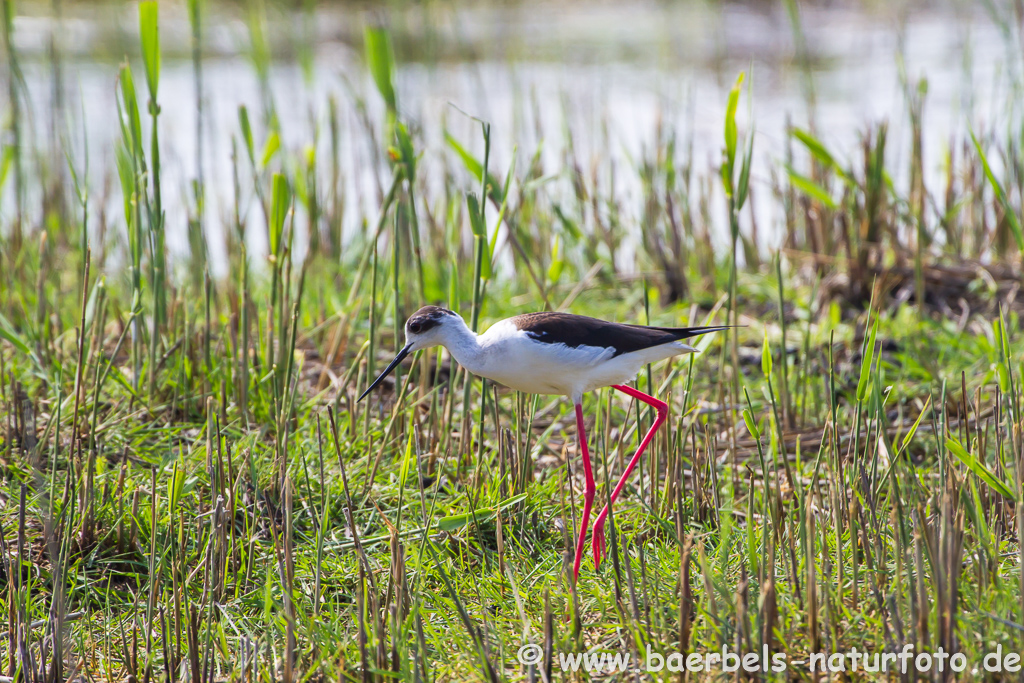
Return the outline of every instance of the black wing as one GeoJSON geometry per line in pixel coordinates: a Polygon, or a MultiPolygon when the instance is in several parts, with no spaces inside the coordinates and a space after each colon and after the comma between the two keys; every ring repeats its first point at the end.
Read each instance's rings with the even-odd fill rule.
{"type": "Polygon", "coordinates": [[[611,322],[580,315],[554,312],[537,312],[512,317],[511,322],[538,342],[556,344],[564,344],[569,347],[590,346],[616,349],[612,357],[708,333],[723,330],[727,327],[686,327],[682,328],[652,327],[611,322]]]}

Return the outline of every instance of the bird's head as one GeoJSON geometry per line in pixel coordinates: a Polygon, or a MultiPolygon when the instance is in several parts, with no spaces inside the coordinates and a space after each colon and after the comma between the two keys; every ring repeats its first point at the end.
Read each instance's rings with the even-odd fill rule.
{"type": "Polygon", "coordinates": [[[453,311],[437,306],[430,306],[422,307],[408,319],[405,326],[406,348],[411,352],[431,348],[443,343],[447,334],[451,329],[453,325],[462,322],[461,317],[453,311]]]}
{"type": "Polygon", "coordinates": [[[415,351],[431,348],[443,343],[452,326],[463,323],[461,317],[453,311],[437,306],[429,305],[420,309],[407,320],[405,327],[406,344],[399,352],[395,358],[374,381],[360,397],[360,401],[384,380],[404,358],[415,351]]]}

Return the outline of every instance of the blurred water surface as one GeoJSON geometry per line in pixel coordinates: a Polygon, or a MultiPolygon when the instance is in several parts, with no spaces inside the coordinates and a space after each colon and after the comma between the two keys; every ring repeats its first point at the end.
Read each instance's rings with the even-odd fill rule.
{"type": "MultiPolygon", "coordinates": [[[[480,126],[463,112],[492,123],[492,168],[507,169],[516,146],[520,169],[538,153],[552,203],[572,192],[568,160],[573,157],[587,176],[599,179],[634,220],[639,220],[642,202],[636,165],[673,134],[684,151],[692,141],[692,164],[697,175],[714,173],[720,160],[725,97],[741,69],[748,72],[753,104],[741,103],[741,130],[756,129],[751,215],[744,215],[744,228],[778,236],[781,216],[771,193],[771,173],[783,158],[787,122],[812,129],[842,159],[858,154],[858,138],[870,125],[886,119],[890,125],[890,156],[908,158],[910,140],[905,90],[927,79],[924,131],[926,181],[935,189],[949,147],[959,145],[969,129],[1001,131],[1011,119],[1021,78],[1021,48],[1012,5],[961,3],[804,4],[799,7],[799,34],[785,3],[554,2],[466,3],[455,1],[383,8],[333,4],[304,10],[212,4],[205,8],[203,46],[205,221],[214,264],[223,269],[223,232],[233,212],[232,139],[238,136],[238,106],[247,105],[256,124],[257,145],[265,138],[259,114],[265,101],[252,57],[253,23],[263,26],[271,57],[267,81],[286,150],[294,160],[315,141],[320,160],[329,157],[328,100],[337,101],[340,127],[338,188],[345,198],[345,234],[350,236],[377,215],[381,185],[388,183],[388,167],[379,150],[383,109],[362,60],[362,28],[370,21],[392,29],[399,63],[397,79],[399,107],[423,151],[421,178],[427,203],[444,190],[443,174],[456,173],[467,189],[475,187],[444,143],[445,130],[482,157],[480,126]]],[[[31,109],[29,134],[38,151],[53,145],[53,132],[69,143],[75,166],[87,165],[91,194],[108,212],[93,212],[91,231],[102,221],[123,226],[114,157],[118,129],[115,87],[119,62],[127,56],[143,89],[135,4],[77,4],[60,6],[61,19],[54,19],[54,4],[18,4],[14,31],[31,109]],[[60,52],[63,111],[55,111],[51,43],[60,52]]],[[[159,101],[168,246],[173,254],[186,253],[189,184],[196,175],[196,88],[190,56],[190,31],[184,4],[161,6],[162,70],[159,101]]],[[[251,190],[244,190],[240,203],[251,221],[261,222],[251,190]]],[[[252,250],[265,250],[262,229],[248,231],[252,250]]],[[[0,210],[11,211],[10,182],[0,210]]],[[[721,216],[723,202],[714,202],[713,214],[721,216]]],[[[9,107],[4,88],[0,108],[9,107]]]]}

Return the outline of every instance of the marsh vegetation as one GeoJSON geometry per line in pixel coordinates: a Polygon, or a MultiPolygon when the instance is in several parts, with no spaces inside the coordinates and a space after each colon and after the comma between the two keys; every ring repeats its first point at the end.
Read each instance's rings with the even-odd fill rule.
{"type": "MultiPolygon", "coordinates": [[[[531,67],[505,63],[443,22],[416,22],[449,14],[431,2],[383,20],[354,8],[138,4],[105,9],[121,21],[126,59],[95,92],[59,32],[73,24],[60,1],[26,10],[4,0],[4,129],[0,176],[0,673],[4,680],[564,680],[558,653],[620,651],[637,663],[674,652],[786,652],[792,660],[850,650],[963,652],[973,669],[997,646],[1018,651],[1024,626],[1024,455],[1020,299],[1024,181],[1020,17],[1015,4],[992,2],[976,22],[1002,61],[986,83],[972,83],[968,46],[961,104],[980,91],[982,103],[937,115],[950,129],[934,132],[928,75],[909,76],[899,49],[885,55],[901,93],[887,114],[837,131],[828,111],[829,77],[803,18],[823,10],[789,1],[764,12],[783,21],[789,77],[800,95],[792,112],[761,111],[753,58],[707,59],[714,98],[666,98],[619,130],[592,100],[531,82],[531,67]],[[404,318],[425,303],[444,303],[480,329],[508,315],[545,308],[658,325],[734,324],[742,327],[701,340],[700,353],[642,371],[636,386],[670,402],[670,417],[612,513],[607,562],[570,580],[581,487],[572,405],[564,399],[521,395],[467,374],[440,351],[416,355],[366,402],[355,400],[400,345],[404,318]],[[451,101],[427,116],[431,79],[413,76],[459,59],[480,59],[469,80],[483,92],[507,69],[521,78],[504,99],[451,101]],[[316,52],[329,13],[348,12],[343,69],[326,82],[316,52]],[[236,102],[229,84],[244,69],[253,98],[236,102]],[[544,648],[535,667],[516,659],[524,643],[544,648]],[[242,36],[239,55],[224,47],[225,26],[242,36]]],[[[643,407],[603,390],[584,400],[601,500],[653,418],[643,407]]],[[[723,23],[753,10],[720,6],[723,23]]],[[[539,49],[538,61],[569,56],[539,49]]]]}

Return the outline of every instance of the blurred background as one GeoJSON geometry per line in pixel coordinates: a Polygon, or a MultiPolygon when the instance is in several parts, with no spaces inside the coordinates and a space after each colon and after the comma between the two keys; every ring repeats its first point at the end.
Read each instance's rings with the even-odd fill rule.
{"type": "MultiPolygon", "coordinates": [[[[636,236],[642,216],[644,182],[634,169],[672,140],[696,176],[714,176],[721,160],[724,108],[737,73],[746,70],[745,99],[736,115],[742,131],[755,130],[749,209],[740,216],[742,229],[760,249],[775,249],[785,240],[783,208],[771,195],[779,170],[801,161],[800,149],[787,151],[788,126],[809,130],[841,160],[857,158],[861,138],[874,126],[888,122],[888,155],[896,191],[905,194],[910,183],[915,105],[921,121],[922,169],[926,188],[944,184],[952,152],[962,147],[969,130],[999,129],[1018,117],[1022,63],[1021,2],[790,2],[395,2],[379,5],[352,3],[162,3],[160,7],[160,87],[162,176],[168,252],[173,258],[189,253],[189,216],[203,218],[212,272],[226,273],[225,226],[234,222],[233,145],[239,142],[239,106],[248,107],[258,148],[276,130],[282,148],[299,161],[315,152],[321,188],[332,188],[330,227],[343,243],[375,219],[390,173],[380,140],[385,110],[364,62],[363,27],[386,25],[395,46],[397,109],[416,137],[425,202],[443,195],[453,170],[447,134],[479,158],[485,150],[476,118],[492,123],[492,168],[508,169],[516,145],[520,169],[538,163],[546,197],[555,205],[569,204],[574,193],[572,169],[602,185],[605,196],[621,204],[636,236]],[[199,178],[206,191],[199,210],[191,184],[199,178]],[[190,22],[191,11],[201,12],[202,22],[190,22]],[[198,78],[194,49],[202,53],[198,78]]],[[[120,135],[116,86],[119,66],[127,58],[142,76],[136,5],[128,2],[4,2],[13,15],[11,39],[21,71],[22,145],[36,150],[23,158],[25,177],[37,176],[47,164],[60,175],[66,148],[94,197],[89,233],[102,231],[121,200],[114,171],[115,142],[120,135]]],[[[710,234],[717,252],[729,246],[726,211],[719,186],[706,188],[710,234]]],[[[25,182],[26,221],[39,224],[45,187],[25,182]]],[[[0,212],[10,217],[18,194],[8,165],[0,212]]],[[[11,87],[0,92],[0,111],[7,112],[5,145],[10,148],[11,87]]],[[[253,229],[246,237],[252,254],[266,253],[265,231],[253,229]]],[[[256,209],[256,194],[242,191],[242,220],[256,209]]],[[[632,240],[626,239],[619,265],[632,269],[632,240]]],[[[296,231],[296,253],[304,253],[309,236],[296,231]]]]}

